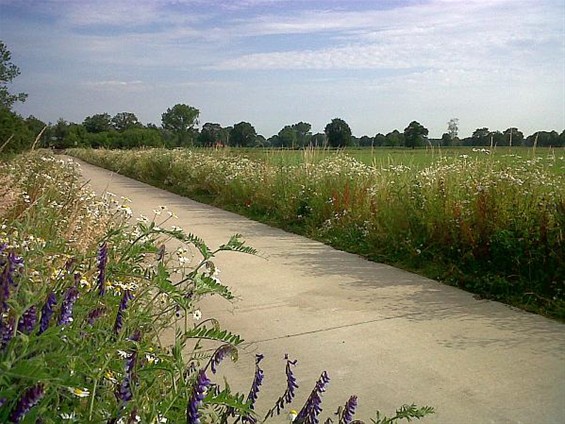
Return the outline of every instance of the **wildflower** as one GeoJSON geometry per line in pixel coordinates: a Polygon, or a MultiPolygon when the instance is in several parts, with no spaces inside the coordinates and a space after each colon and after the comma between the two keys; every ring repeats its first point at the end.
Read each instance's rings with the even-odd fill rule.
{"type": "Polygon", "coordinates": [[[133,398],[132,388],[133,372],[137,359],[137,352],[133,351],[127,355],[125,363],[124,372],[124,377],[120,386],[116,394],[116,398],[121,401],[125,404],[133,398]]]}
{"type": "MultiPolygon", "coordinates": [[[[264,376],[263,370],[259,367],[259,363],[263,360],[264,356],[261,354],[256,354],[255,365],[255,372],[254,377],[250,391],[247,397],[247,403],[252,411],[254,408],[254,404],[258,397],[258,395],[264,376]]],[[[254,423],[258,421],[254,417],[249,416],[241,418],[243,423],[250,422],[254,423]]]]}
{"type": "Polygon", "coordinates": [[[98,261],[98,272],[99,270],[97,281],[98,288],[100,297],[104,295],[106,290],[105,284],[106,276],[107,257],[108,253],[106,241],[100,245],[97,257],[98,261]]]}
{"type": "Polygon", "coordinates": [[[61,419],[66,420],[74,421],[76,420],[76,416],[74,412],[70,412],[72,413],[61,413],[60,415],[61,419]]]}
{"type": "Polygon", "coordinates": [[[3,350],[10,342],[14,335],[14,331],[15,321],[14,317],[10,317],[7,322],[3,322],[3,321],[0,315],[0,350],[3,350]]]}
{"type": "Polygon", "coordinates": [[[133,299],[133,295],[130,290],[125,290],[120,303],[115,322],[114,327],[114,332],[117,334],[121,329],[123,325],[123,314],[130,300],[133,299]]]}
{"type": "Polygon", "coordinates": [[[68,387],[68,389],[70,392],[72,394],[80,398],[90,397],[90,393],[88,389],[86,388],[78,388],[68,387]]]}
{"type": "Polygon", "coordinates": [[[200,424],[200,420],[199,416],[198,409],[202,404],[209,386],[210,386],[211,382],[207,377],[204,370],[200,370],[188,403],[187,410],[187,424],[200,424]]]}
{"type": "Polygon", "coordinates": [[[210,364],[212,373],[216,374],[217,370],[216,366],[217,367],[227,354],[232,353],[232,358],[235,353],[235,348],[229,344],[225,344],[216,349],[216,350],[210,359],[210,364]]]}
{"type": "Polygon", "coordinates": [[[23,258],[16,256],[13,251],[8,253],[6,262],[2,271],[0,275],[0,314],[8,309],[8,305],[7,302],[10,296],[10,287],[15,285],[13,277],[17,267],[23,267],[23,258]]]}
{"type": "Polygon", "coordinates": [[[291,403],[295,396],[295,392],[298,387],[296,380],[291,367],[296,365],[297,361],[298,360],[290,361],[288,355],[289,354],[285,354],[286,366],[285,372],[286,374],[287,386],[285,391],[283,395],[276,401],[275,405],[272,409],[268,411],[265,417],[265,420],[272,417],[276,414],[278,416],[286,404],[287,405],[291,403]]]}
{"type": "Polygon", "coordinates": [[[22,315],[18,323],[18,331],[26,334],[30,334],[35,326],[37,322],[36,306],[32,306],[26,310],[22,315]]]}
{"type": "Polygon", "coordinates": [[[77,299],[79,294],[78,290],[75,286],[71,286],[65,293],[61,308],[60,316],[58,322],[58,326],[70,324],[73,320],[72,315],[74,304],[77,299]]]}
{"type": "Polygon", "coordinates": [[[44,305],[41,312],[41,316],[39,328],[38,333],[39,334],[43,333],[48,328],[50,319],[53,314],[53,308],[56,303],[56,297],[54,293],[50,292],[47,297],[46,303],[44,305]]]}
{"type": "Polygon", "coordinates": [[[197,321],[199,321],[202,317],[202,312],[198,309],[193,312],[193,319],[197,321]]]}
{"type": "Polygon", "coordinates": [[[317,424],[319,421],[318,416],[322,410],[321,405],[322,401],[321,396],[330,380],[325,370],[321,375],[315,386],[303,407],[298,414],[297,418],[298,422],[309,424],[317,424]]]}
{"type": "Polygon", "coordinates": [[[106,310],[107,309],[103,306],[96,308],[89,312],[88,316],[87,317],[87,321],[90,326],[94,325],[94,322],[98,319],[105,314],[106,310]]]}
{"type": "Polygon", "coordinates": [[[104,374],[104,377],[109,381],[112,383],[117,383],[117,381],[115,377],[113,372],[110,370],[106,370],[104,374]]]}
{"type": "Polygon", "coordinates": [[[339,424],[350,424],[353,420],[353,415],[355,414],[355,410],[357,406],[357,396],[351,396],[344,406],[343,412],[340,418],[339,424]]]}
{"type": "Polygon", "coordinates": [[[296,410],[292,409],[289,411],[288,418],[290,422],[294,422],[298,414],[296,410]]]}
{"type": "Polygon", "coordinates": [[[12,411],[9,420],[14,423],[19,423],[29,411],[29,410],[39,402],[44,395],[44,386],[42,383],[38,383],[25,391],[12,411]]]}

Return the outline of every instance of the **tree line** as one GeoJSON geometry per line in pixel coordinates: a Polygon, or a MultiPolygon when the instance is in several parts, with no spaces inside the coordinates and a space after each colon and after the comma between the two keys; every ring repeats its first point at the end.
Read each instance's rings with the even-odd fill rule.
{"type": "Polygon", "coordinates": [[[166,110],[161,116],[161,125],[141,123],[133,112],[120,112],[113,116],[105,112],[86,117],[82,123],[69,122],[61,118],[55,123],[45,123],[32,115],[25,119],[12,110],[14,103],[26,101],[27,93],[10,94],[7,86],[20,72],[19,68],[11,62],[11,55],[5,44],[0,40],[0,152],[21,151],[34,145],[58,149],[74,147],[113,148],[125,149],[143,147],[210,147],[214,146],[263,147],[298,149],[309,147],[402,147],[413,148],[425,146],[546,146],[565,147],[565,130],[560,133],[553,131],[539,131],[526,137],[516,128],[512,127],[502,131],[477,128],[470,137],[460,139],[458,135],[458,119],[454,118],[447,123],[447,130],[440,139],[428,138],[429,130],[417,121],[410,122],[402,132],[396,129],[385,134],[357,137],[353,136],[350,126],[341,118],[332,119],[325,127],[323,132],[313,133],[311,123],[302,122],[286,125],[276,134],[268,138],[258,134],[252,124],[244,121],[225,127],[218,123],[206,122],[198,129],[200,111],[195,107],[185,104],[177,104],[166,110]]]}

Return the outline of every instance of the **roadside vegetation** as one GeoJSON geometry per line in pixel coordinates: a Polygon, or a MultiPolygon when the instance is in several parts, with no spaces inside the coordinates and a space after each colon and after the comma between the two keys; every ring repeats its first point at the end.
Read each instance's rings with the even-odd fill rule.
{"type": "Polygon", "coordinates": [[[194,198],[327,243],[338,248],[414,271],[475,293],[479,296],[496,300],[559,319],[565,319],[565,239],[565,159],[563,150],[543,149],[475,149],[442,152],[418,150],[405,162],[397,156],[375,157],[365,163],[346,152],[322,152],[306,149],[299,158],[294,152],[263,153],[234,149],[202,150],[174,149],[157,149],[133,151],[72,149],[71,154],[98,165],[176,193],[194,198]]]}
{"type": "MultiPolygon", "coordinates": [[[[237,347],[244,339],[221,328],[220,323],[199,307],[199,299],[215,294],[233,302],[231,291],[219,278],[213,259],[219,253],[255,254],[236,234],[215,250],[207,246],[203,240],[174,226],[174,215],[164,207],[156,207],[153,217],[132,218],[127,199],[113,196],[98,198],[81,182],[75,164],[44,153],[29,153],[0,164],[0,179],[3,183],[0,211],[0,422],[53,423],[67,422],[152,423],[280,422],[313,423],[320,419],[323,395],[330,383],[330,376],[324,370],[303,406],[293,404],[296,393],[303,389],[295,358],[287,357],[281,366],[285,368],[286,381],[281,381],[281,398],[272,400],[272,409],[260,412],[254,408],[264,377],[261,367],[263,355],[257,355],[252,385],[245,393],[232,392],[227,383],[214,375],[223,362],[237,359],[237,347]],[[175,334],[171,342],[163,343],[162,334],[175,334]]],[[[371,423],[390,423],[405,418],[420,418],[433,412],[433,408],[404,405],[390,419],[377,412],[371,423]]],[[[334,415],[337,405],[325,408],[324,415],[340,423],[352,423],[358,399],[353,394],[334,415]]]]}

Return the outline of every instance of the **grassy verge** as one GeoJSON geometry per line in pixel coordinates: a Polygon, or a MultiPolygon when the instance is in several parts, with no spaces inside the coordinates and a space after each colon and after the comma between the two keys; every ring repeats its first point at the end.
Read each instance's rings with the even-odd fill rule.
{"type": "MultiPolygon", "coordinates": [[[[28,154],[0,164],[0,179],[3,183],[0,207],[0,422],[27,423],[93,422],[116,423],[223,423],[280,420],[279,414],[288,414],[298,422],[317,422],[322,395],[330,380],[324,371],[305,404],[295,412],[289,410],[298,388],[294,371],[295,361],[286,360],[286,381],[281,384],[284,393],[271,410],[260,412],[253,409],[263,378],[262,355],[257,355],[254,378],[249,393],[232,393],[227,382],[214,382],[214,375],[218,366],[228,358],[236,359],[241,337],[222,329],[218,321],[199,310],[199,302],[204,296],[219,295],[228,300],[234,299],[229,288],[219,280],[213,261],[219,252],[256,253],[235,236],[213,251],[204,241],[169,224],[172,214],[158,213],[159,222],[142,217],[132,222],[126,199],[98,198],[83,186],[72,163],[39,154],[28,154]],[[163,345],[159,337],[166,329],[175,331],[174,343],[163,345]]],[[[389,423],[401,418],[419,418],[434,411],[431,407],[402,406],[391,419],[377,415],[376,423],[389,423]]],[[[337,415],[340,422],[351,423],[358,399],[353,395],[337,415]]]]}
{"type": "Polygon", "coordinates": [[[549,150],[542,156],[534,151],[492,153],[483,149],[444,156],[438,155],[426,166],[420,158],[417,165],[387,161],[363,163],[342,152],[319,156],[314,152],[304,152],[301,161],[292,160],[292,164],[272,157],[255,159],[247,152],[240,156],[237,151],[173,150],[154,149],[145,151],[74,150],[70,153],[88,161],[162,188],[207,202],[368,257],[405,268],[465,289],[483,296],[563,320],[565,316],[565,195],[564,158],[549,150]]]}

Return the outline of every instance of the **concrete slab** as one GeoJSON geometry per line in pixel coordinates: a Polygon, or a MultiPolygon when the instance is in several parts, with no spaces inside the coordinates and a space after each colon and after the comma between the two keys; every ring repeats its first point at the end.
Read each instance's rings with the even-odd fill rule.
{"type": "Polygon", "coordinates": [[[254,353],[264,353],[266,358],[262,363],[266,376],[257,408],[266,411],[284,390],[284,353],[298,359],[296,372],[300,386],[297,402],[306,398],[322,370],[327,370],[332,380],[324,399],[324,419],[352,394],[359,395],[358,418],[370,419],[377,408],[389,414],[403,403],[434,406],[438,412],[423,422],[446,423],[565,423],[565,326],[560,323],[486,300],[475,300],[471,294],[386,265],[369,262],[358,256],[338,251],[324,245],[158,189],[81,162],[83,176],[99,194],[106,190],[131,199],[133,213],[153,216],[152,209],[164,204],[178,216],[173,224],[198,235],[214,248],[236,233],[242,233],[248,244],[261,251],[262,257],[227,253],[217,259],[223,281],[233,289],[240,300],[231,303],[212,297],[201,304],[204,316],[218,318],[225,327],[243,336],[246,341],[237,364],[223,363],[222,370],[235,390],[247,392],[252,379],[254,353]]]}

